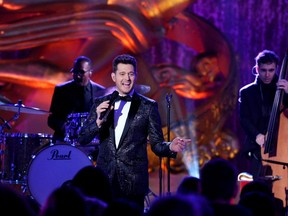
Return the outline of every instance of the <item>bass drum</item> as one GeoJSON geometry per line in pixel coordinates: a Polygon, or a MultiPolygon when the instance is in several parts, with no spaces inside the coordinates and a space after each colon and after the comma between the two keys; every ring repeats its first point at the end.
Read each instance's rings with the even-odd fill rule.
{"type": "Polygon", "coordinates": [[[33,156],[29,166],[27,179],[27,183],[29,192],[34,199],[41,205],[43,205],[48,197],[55,189],[59,187],[65,182],[72,179],[77,172],[84,167],[93,165],[91,158],[86,155],[85,153],[73,146],[64,144],[57,144],[49,146],[43,149],[37,154],[33,156]]]}

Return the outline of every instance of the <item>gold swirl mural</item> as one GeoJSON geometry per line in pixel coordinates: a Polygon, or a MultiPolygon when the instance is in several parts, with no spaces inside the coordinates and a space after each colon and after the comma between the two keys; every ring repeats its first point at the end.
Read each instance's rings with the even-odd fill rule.
{"type": "MultiPolygon", "coordinates": [[[[80,55],[85,55],[91,58],[94,64],[92,79],[104,86],[109,87],[113,84],[107,75],[111,70],[112,59],[117,55],[125,52],[133,54],[139,61],[139,76],[138,83],[151,86],[151,91],[146,95],[158,101],[163,125],[163,130],[167,138],[167,123],[171,121],[171,139],[175,136],[191,137],[193,141],[183,154],[179,154],[175,160],[171,161],[171,167],[173,172],[186,172],[197,177],[199,168],[207,161],[216,156],[227,158],[233,158],[238,150],[238,143],[236,137],[226,124],[236,103],[236,84],[237,76],[234,70],[234,58],[229,43],[217,29],[206,20],[186,10],[187,6],[194,3],[188,0],[102,1],[73,1],[68,3],[49,0],[24,2],[2,1],[1,6],[0,39],[0,70],[1,94],[15,102],[21,97],[26,105],[48,110],[50,103],[54,86],[71,78],[69,72],[74,59],[80,55]],[[167,102],[165,98],[167,94],[172,96],[171,105],[171,118],[167,120],[167,102]]],[[[28,129],[40,129],[38,124],[42,125],[42,132],[51,132],[46,124],[46,119],[41,118],[33,121],[27,117],[23,117],[20,122],[15,122],[14,130],[24,132],[28,129]]],[[[158,164],[158,160],[151,156],[150,171],[158,164]]]]}

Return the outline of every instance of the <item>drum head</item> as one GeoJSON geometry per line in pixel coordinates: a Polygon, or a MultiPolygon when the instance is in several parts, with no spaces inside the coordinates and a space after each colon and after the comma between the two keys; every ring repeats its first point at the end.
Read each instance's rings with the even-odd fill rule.
{"type": "Polygon", "coordinates": [[[58,145],[54,145],[47,147],[34,156],[29,165],[27,181],[29,191],[33,198],[41,205],[43,205],[50,194],[55,189],[61,186],[65,182],[72,179],[77,172],[82,168],[86,166],[93,165],[92,161],[85,153],[73,146],[64,144],[60,144],[58,145]]]}

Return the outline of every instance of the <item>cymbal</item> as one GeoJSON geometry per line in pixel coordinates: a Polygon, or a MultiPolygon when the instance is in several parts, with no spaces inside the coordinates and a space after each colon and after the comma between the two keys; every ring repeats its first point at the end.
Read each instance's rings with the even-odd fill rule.
{"type": "Polygon", "coordinates": [[[25,105],[21,104],[0,104],[0,110],[3,110],[17,112],[19,111],[20,113],[37,114],[49,114],[49,112],[44,110],[39,109],[34,107],[26,107],[25,105]]]}
{"type": "MultiPolygon", "coordinates": [[[[151,89],[151,87],[147,85],[140,85],[136,84],[134,88],[136,92],[141,93],[139,94],[144,94],[148,93],[151,89]]],[[[105,89],[98,91],[95,96],[97,97],[107,95],[112,93],[116,90],[116,86],[111,86],[113,87],[109,87],[105,89]]]]}
{"type": "Polygon", "coordinates": [[[11,101],[7,98],[4,96],[0,95],[0,104],[4,104],[11,103],[13,102],[11,101]]]}

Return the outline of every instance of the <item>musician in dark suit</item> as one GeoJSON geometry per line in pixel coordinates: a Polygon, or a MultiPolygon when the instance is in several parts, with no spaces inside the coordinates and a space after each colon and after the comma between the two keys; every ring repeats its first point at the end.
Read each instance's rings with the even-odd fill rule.
{"type": "Polygon", "coordinates": [[[286,105],[288,89],[288,82],[284,79],[278,79],[277,68],[279,61],[279,57],[272,51],[268,50],[264,50],[255,57],[256,64],[253,68],[253,71],[256,76],[255,81],[241,88],[239,92],[240,123],[246,135],[246,137],[242,151],[244,161],[242,162],[247,164],[246,171],[252,175],[253,175],[254,180],[266,174],[263,169],[262,161],[261,148],[264,144],[266,139],[268,126],[275,95],[277,89],[283,89],[285,94],[284,101],[283,101],[286,105]]]}
{"type": "Polygon", "coordinates": [[[92,74],[92,64],[91,59],[85,56],[80,56],[75,59],[73,67],[71,70],[74,79],[55,86],[50,107],[50,113],[51,113],[48,117],[48,126],[54,130],[53,141],[54,143],[58,141],[63,142],[65,135],[65,124],[67,120],[67,116],[72,113],[82,113],[89,112],[91,108],[93,103],[93,99],[95,98],[97,91],[105,89],[104,87],[92,81],[90,78],[92,74]]]}
{"type": "Polygon", "coordinates": [[[181,152],[185,147],[187,142],[192,141],[189,139],[176,138],[171,142],[165,142],[163,135],[161,121],[157,102],[142,95],[136,92],[134,87],[137,75],[137,63],[135,58],[127,54],[123,54],[116,57],[113,61],[111,76],[116,85],[116,92],[103,97],[97,98],[84,125],[81,129],[79,136],[79,142],[84,145],[96,136],[99,136],[100,144],[97,165],[107,173],[112,184],[113,191],[115,198],[122,198],[137,203],[142,209],[144,206],[144,198],[148,191],[149,184],[148,167],[147,142],[151,143],[151,150],[159,156],[175,158],[177,152],[181,152]],[[126,98],[122,98],[114,97],[118,95],[121,96],[126,96],[126,98]]]}

